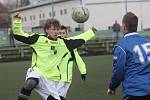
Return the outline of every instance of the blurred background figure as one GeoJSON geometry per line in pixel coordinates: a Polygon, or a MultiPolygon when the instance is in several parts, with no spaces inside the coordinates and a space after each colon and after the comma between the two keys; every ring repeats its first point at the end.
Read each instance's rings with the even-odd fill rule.
{"type": "Polygon", "coordinates": [[[119,38],[120,26],[118,22],[117,21],[116,19],[115,22],[112,27],[113,32],[112,33],[113,38],[116,42],[119,38]]]}
{"type": "Polygon", "coordinates": [[[13,31],[10,27],[8,30],[9,39],[9,43],[11,47],[15,47],[15,42],[13,34],[13,31]]]}

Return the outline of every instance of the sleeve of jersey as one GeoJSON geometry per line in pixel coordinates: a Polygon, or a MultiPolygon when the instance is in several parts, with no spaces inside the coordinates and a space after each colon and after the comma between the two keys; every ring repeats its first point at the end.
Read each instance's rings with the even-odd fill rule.
{"type": "Polygon", "coordinates": [[[17,40],[26,44],[32,44],[36,43],[37,39],[38,41],[39,35],[37,34],[33,34],[29,35],[29,34],[24,32],[22,29],[22,23],[21,19],[14,19],[12,23],[12,27],[14,35],[14,38],[17,40]]]}
{"type": "Polygon", "coordinates": [[[14,36],[15,39],[26,44],[30,44],[29,45],[36,43],[39,37],[39,35],[38,34],[34,34],[34,35],[26,37],[25,36],[15,35],[14,36]]]}
{"type": "Polygon", "coordinates": [[[13,32],[15,35],[19,35],[27,37],[29,36],[29,34],[24,32],[22,29],[22,23],[21,19],[17,19],[17,18],[12,21],[12,26],[13,32]]]}
{"type": "Polygon", "coordinates": [[[115,90],[120,84],[124,78],[124,70],[126,59],[126,53],[120,46],[116,46],[114,49],[114,54],[113,69],[112,76],[109,84],[109,88],[112,90],[115,90]]]}
{"type": "Polygon", "coordinates": [[[78,53],[76,48],[74,51],[76,62],[77,65],[81,74],[86,74],[86,67],[84,62],[79,54],[78,53]]]}
{"type": "Polygon", "coordinates": [[[94,33],[92,30],[89,30],[79,35],[73,37],[67,38],[69,39],[64,39],[64,41],[66,45],[69,50],[72,50],[80,46],[85,43],[85,42],[89,40],[96,35],[94,33]]]}
{"type": "Polygon", "coordinates": [[[68,38],[71,39],[82,39],[86,42],[91,39],[91,38],[95,36],[94,32],[91,30],[89,30],[79,35],[68,38]]]}

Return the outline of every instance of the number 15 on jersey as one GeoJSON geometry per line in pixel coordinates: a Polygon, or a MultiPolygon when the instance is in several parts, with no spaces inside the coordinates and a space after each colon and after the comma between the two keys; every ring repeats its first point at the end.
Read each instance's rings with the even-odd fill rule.
{"type": "Polygon", "coordinates": [[[150,51],[150,43],[146,43],[139,45],[135,45],[133,49],[134,52],[138,54],[139,60],[141,63],[145,63],[145,59],[147,59],[150,63],[150,55],[149,57],[150,51]],[[143,56],[146,55],[145,57],[143,56]]]}

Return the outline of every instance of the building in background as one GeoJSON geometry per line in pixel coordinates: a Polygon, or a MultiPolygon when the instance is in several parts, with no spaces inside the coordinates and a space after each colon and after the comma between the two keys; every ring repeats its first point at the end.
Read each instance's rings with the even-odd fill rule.
{"type": "MultiPolygon", "coordinates": [[[[106,30],[113,24],[116,19],[120,25],[121,24],[121,20],[126,11],[131,11],[136,14],[139,18],[139,25],[138,30],[140,30],[150,28],[150,19],[149,21],[150,15],[150,14],[147,13],[150,11],[150,0],[87,0],[83,0],[83,5],[89,9],[90,13],[90,17],[88,21],[84,23],[84,29],[87,29],[94,26],[96,28],[100,30],[106,30]]],[[[23,24],[24,29],[27,31],[42,31],[41,29],[43,24],[47,18],[51,18],[53,17],[58,19],[59,21],[60,19],[61,24],[66,25],[72,31],[74,31],[79,28],[80,24],[76,23],[73,21],[71,16],[72,10],[74,7],[78,7],[82,5],[80,5],[80,0],[35,0],[35,1],[31,3],[31,0],[28,1],[30,1],[30,5],[11,10],[12,15],[13,14],[16,12],[20,12],[22,16],[23,24]]]]}

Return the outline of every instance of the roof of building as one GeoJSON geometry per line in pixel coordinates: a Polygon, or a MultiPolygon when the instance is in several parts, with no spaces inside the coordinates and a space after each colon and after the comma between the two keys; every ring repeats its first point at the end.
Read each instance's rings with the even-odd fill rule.
{"type": "Polygon", "coordinates": [[[33,5],[30,5],[23,7],[11,10],[10,12],[13,13],[13,12],[17,12],[26,10],[36,8],[43,6],[50,5],[54,3],[54,4],[59,3],[71,1],[75,1],[73,0],[59,0],[61,1],[57,1],[51,2],[53,1],[47,1],[42,3],[38,3],[33,5]]]}

